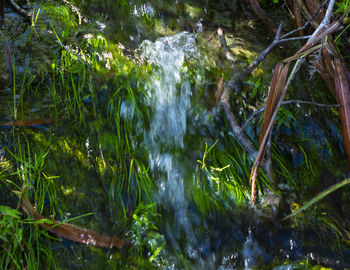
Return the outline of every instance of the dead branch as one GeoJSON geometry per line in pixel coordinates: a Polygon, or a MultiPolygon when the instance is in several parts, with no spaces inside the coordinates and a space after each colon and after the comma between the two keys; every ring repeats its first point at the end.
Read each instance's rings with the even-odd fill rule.
{"type": "Polygon", "coordinates": [[[283,21],[282,19],[277,30],[276,35],[273,41],[268,48],[267,48],[251,63],[245,70],[246,74],[251,74],[251,73],[255,67],[259,65],[260,62],[264,60],[266,56],[280,41],[280,37],[283,21]]]}
{"type": "MultiPolygon", "coordinates": [[[[281,20],[274,39],[272,43],[245,69],[245,73],[249,74],[264,60],[267,55],[273,48],[279,44],[284,42],[288,42],[297,40],[308,39],[309,47],[318,42],[326,36],[335,31],[339,30],[340,26],[339,22],[334,22],[323,29],[318,30],[322,32],[322,35],[314,35],[298,37],[286,38],[295,32],[306,28],[307,25],[311,22],[321,9],[320,7],[309,21],[308,21],[301,27],[286,34],[281,37],[281,33],[283,21],[281,20]],[[314,38],[314,42],[309,41],[314,38]]],[[[287,62],[292,59],[288,59],[283,62],[287,62]]],[[[298,55],[295,59],[299,57],[298,55]]]]}
{"type": "Polygon", "coordinates": [[[11,5],[17,13],[18,13],[27,18],[31,17],[32,16],[32,12],[28,12],[22,8],[13,0],[9,0],[9,1],[11,5]]]}
{"type": "MultiPolygon", "coordinates": [[[[223,93],[221,96],[220,100],[224,108],[227,119],[231,127],[231,129],[235,137],[242,147],[254,158],[255,158],[258,152],[250,140],[244,133],[240,131],[241,129],[232,111],[230,104],[230,98],[231,92],[234,88],[239,93],[239,83],[245,78],[246,74],[239,72],[236,66],[234,61],[233,56],[228,48],[227,44],[225,39],[223,30],[219,27],[218,32],[221,46],[225,52],[226,58],[231,62],[232,66],[233,73],[234,73],[229,82],[225,84],[223,93]]],[[[271,161],[262,163],[262,167],[265,172],[267,177],[272,181],[272,177],[273,175],[271,166],[271,161]]],[[[220,93],[222,92],[222,82],[219,80],[217,92],[220,93]]]]}
{"type": "Polygon", "coordinates": [[[222,48],[225,53],[225,55],[228,61],[233,65],[235,64],[234,58],[230,50],[227,45],[224,35],[223,29],[222,28],[218,28],[217,33],[219,37],[220,43],[222,48]]]}
{"type": "Polygon", "coordinates": [[[60,237],[76,242],[88,245],[92,245],[105,248],[116,248],[120,249],[124,247],[129,247],[132,245],[128,240],[120,238],[116,236],[109,237],[88,229],[76,226],[72,224],[64,222],[60,222],[44,218],[41,214],[36,211],[30,201],[24,196],[24,192],[27,186],[23,186],[22,192],[14,191],[21,196],[21,205],[24,211],[28,216],[33,218],[42,227],[55,234],[60,237]]]}
{"type": "Polygon", "coordinates": [[[311,39],[317,36],[320,31],[329,24],[330,20],[330,18],[333,13],[332,11],[335,3],[335,0],[330,0],[327,9],[326,14],[324,18],[321,23],[314,32],[311,37],[311,39]]]}
{"type": "Polygon", "coordinates": [[[230,93],[232,88],[231,88],[230,84],[236,83],[231,81],[224,86],[224,91],[221,97],[221,102],[223,105],[227,119],[231,127],[232,131],[234,135],[237,140],[248,153],[254,158],[255,158],[257,154],[257,150],[256,149],[252,143],[246,136],[245,134],[241,132],[241,129],[236,119],[236,118],[232,112],[230,104],[230,93]]]}
{"type": "Polygon", "coordinates": [[[245,69],[245,73],[250,75],[252,71],[264,60],[267,55],[273,48],[279,44],[284,42],[288,42],[297,40],[308,39],[308,40],[313,36],[308,36],[296,37],[286,38],[289,36],[293,34],[306,28],[322,9],[326,3],[328,1],[326,0],[306,23],[302,26],[281,36],[281,32],[283,23],[282,19],[276,31],[276,33],[275,37],[273,41],[256,59],[245,69]]]}
{"type": "MultiPolygon", "coordinates": [[[[233,133],[237,140],[248,153],[254,158],[256,157],[257,151],[251,141],[247,138],[245,134],[240,132],[240,127],[236,119],[236,118],[232,112],[230,104],[230,100],[231,90],[235,88],[238,90],[237,81],[242,78],[237,78],[236,73],[231,77],[230,81],[225,84],[223,93],[222,94],[220,100],[223,105],[227,119],[231,127],[233,133]]],[[[219,37],[221,46],[225,54],[226,58],[232,63],[232,68],[235,72],[235,68],[233,56],[228,47],[225,39],[223,29],[219,28],[217,32],[219,37]]],[[[222,89],[217,89],[217,92],[222,92],[222,89]]],[[[222,83],[218,85],[222,88],[222,83]]]]}
{"type": "Polygon", "coordinates": [[[282,36],[281,38],[284,39],[288,36],[289,36],[297,32],[304,30],[311,22],[320,12],[328,1],[329,0],[325,0],[320,6],[318,9],[308,21],[302,26],[283,35],[282,36]]]}

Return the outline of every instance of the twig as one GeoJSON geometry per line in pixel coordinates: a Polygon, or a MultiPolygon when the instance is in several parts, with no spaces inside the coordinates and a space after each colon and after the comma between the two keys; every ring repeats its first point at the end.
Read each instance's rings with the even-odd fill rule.
{"type": "Polygon", "coordinates": [[[257,154],[257,151],[254,146],[244,133],[241,132],[241,129],[233,113],[232,112],[231,107],[229,102],[230,100],[231,85],[232,83],[236,83],[231,81],[227,84],[225,85],[223,95],[222,93],[221,99],[225,112],[226,116],[231,127],[233,133],[238,142],[240,143],[253,158],[255,158],[257,154]]]}
{"type": "Polygon", "coordinates": [[[269,46],[269,47],[264,50],[249,66],[245,69],[246,74],[251,74],[251,73],[257,65],[258,66],[261,61],[263,61],[266,56],[280,41],[280,37],[283,21],[282,19],[277,30],[275,37],[273,41],[269,46]]]}
{"type": "Polygon", "coordinates": [[[245,69],[245,73],[250,75],[252,71],[264,60],[266,56],[274,47],[280,43],[303,39],[307,39],[310,40],[314,35],[314,34],[309,36],[286,38],[289,36],[293,34],[298,31],[305,29],[308,24],[314,19],[323,7],[326,4],[327,0],[322,3],[322,4],[319,8],[313,15],[311,19],[309,20],[301,27],[292,31],[281,36],[282,23],[283,23],[281,19],[281,21],[278,28],[274,39],[272,43],[245,69]]]}
{"type": "Polygon", "coordinates": [[[27,18],[32,16],[32,12],[28,12],[20,7],[14,0],[9,0],[10,3],[13,8],[20,14],[26,17],[27,17],[27,18]]]}
{"type": "Polygon", "coordinates": [[[221,46],[225,53],[226,58],[233,64],[235,63],[234,58],[230,50],[227,45],[224,35],[224,32],[222,28],[218,28],[217,32],[218,34],[221,46]]]}
{"type": "Polygon", "coordinates": [[[308,21],[302,26],[283,35],[282,36],[281,38],[284,39],[288,36],[289,36],[297,32],[305,29],[317,15],[322,9],[328,1],[329,0],[325,0],[318,9],[308,21]]]}
{"type": "Polygon", "coordinates": [[[335,3],[335,0],[330,0],[330,1],[327,8],[326,14],[320,25],[317,28],[312,35],[310,39],[311,39],[317,35],[323,28],[329,24],[329,21],[332,14],[333,7],[335,3]]]}
{"type": "MultiPolygon", "coordinates": [[[[311,105],[328,108],[335,107],[341,107],[341,105],[339,104],[323,104],[309,101],[297,100],[288,100],[286,101],[282,101],[281,105],[292,104],[292,103],[305,104],[311,105]]],[[[244,124],[241,128],[241,132],[244,132],[249,125],[252,120],[264,111],[265,111],[266,107],[262,107],[253,112],[248,118],[244,124]]]]}
{"type": "MultiPolygon", "coordinates": [[[[223,105],[227,119],[231,127],[231,129],[236,139],[241,146],[254,158],[256,157],[258,152],[252,143],[249,139],[244,133],[240,131],[241,127],[239,126],[235,116],[232,112],[230,104],[230,96],[232,89],[239,90],[238,83],[239,80],[243,81],[241,77],[245,75],[238,71],[236,67],[231,53],[227,46],[226,40],[225,39],[223,30],[219,27],[218,33],[220,40],[221,45],[223,50],[226,51],[226,57],[232,64],[233,74],[229,82],[225,85],[223,93],[221,96],[220,100],[223,105]]],[[[268,177],[272,175],[270,163],[269,165],[268,162],[263,162],[262,167],[268,177]]],[[[221,92],[223,90],[218,88],[217,92],[221,92]]],[[[222,84],[218,84],[218,87],[222,87],[222,84]]]]}
{"type": "Polygon", "coordinates": [[[297,37],[285,38],[280,40],[279,43],[292,41],[305,39],[309,39],[311,36],[312,35],[309,35],[305,36],[297,37]]]}

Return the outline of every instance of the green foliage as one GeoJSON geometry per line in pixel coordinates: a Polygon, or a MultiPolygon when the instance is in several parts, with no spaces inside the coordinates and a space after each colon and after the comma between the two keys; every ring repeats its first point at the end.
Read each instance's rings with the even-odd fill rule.
{"type": "MultiPolygon", "coordinates": [[[[0,263],[1,269],[21,269],[25,268],[32,269],[41,269],[44,267],[47,269],[51,269],[55,268],[55,262],[50,248],[50,244],[44,239],[48,237],[46,232],[41,229],[31,218],[23,218],[22,213],[17,209],[4,205],[0,205],[0,263]]],[[[25,168],[27,164],[22,162],[17,156],[20,166],[24,169],[20,169],[12,176],[16,176],[21,179],[26,178],[30,174],[33,178],[36,173],[34,168],[38,166],[34,164],[34,167],[30,168],[25,168]]],[[[18,186],[14,180],[10,186],[18,186]]],[[[38,158],[35,163],[41,163],[38,158]]]]}
{"type": "Polygon", "coordinates": [[[296,119],[294,115],[291,111],[287,109],[283,106],[282,105],[279,109],[277,116],[275,121],[277,122],[277,129],[281,127],[282,126],[289,128],[295,123],[296,119]]]}
{"type": "MultiPolygon", "coordinates": [[[[196,180],[198,188],[202,190],[202,198],[195,196],[197,204],[203,213],[208,212],[213,205],[218,206],[218,202],[223,205],[230,205],[230,203],[234,203],[236,205],[241,205],[249,201],[250,195],[250,185],[249,181],[250,171],[250,161],[245,152],[239,145],[235,145],[231,154],[218,150],[215,146],[218,142],[218,141],[210,147],[206,144],[202,160],[197,160],[200,165],[199,179],[196,180]],[[211,205],[211,200],[213,204],[211,205]]],[[[266,188],[270,188],[269,180],[262,174],[258,187],[259,192],[261,192],[266,188]]]]}
{"type": "Polygon", "coordinates": [[[346,11],[347,15],[346,13],[346,18],[348,18],[349,10],[348,10],[350,6],[350,0],[343,0],[341,1],[336,3],[337,8],[335,12],[336,13],[340,13],[344,14],[346,11]]]}
{"type": "Polygon", "coordinates": [[[30,219],[22,219],[19,211],[7,206],[0,206],[0,264],[2,269],[21,269],[25,268],[32,269],[55,269],[55,262],[48,242],[43,240],[49,236],[43,231],[30,219]]]}
{"type": "MultiPolygon", "coordinates": [[[[140,254],[148,254],[148,261],[155,265],[159,265],[160,260],[159,256],[166,243],[164,236],[159,233],[156,225],[159,219],[159,215],[157,214],[156,203],[146,204],[140,203],[133,213],[133,223],[131,229],[128,233],[133,245],[132,250],[140,254]]],[[[145,264],[141,261],[140,263],[145,264]]]]}

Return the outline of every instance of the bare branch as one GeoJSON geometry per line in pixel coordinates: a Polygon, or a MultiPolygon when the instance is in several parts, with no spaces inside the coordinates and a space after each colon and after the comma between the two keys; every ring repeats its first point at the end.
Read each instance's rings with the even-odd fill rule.
{"type": "Polygon", "coordinates": [[[268,53],[278,44],[280,40],[280,37],[283,21],[282,19],[277,30],[276,36],[275,37],[273,41],[268,48],[267,48],[251,63],[245,70],[246,74],[251,74],[252,71],[259,65],[261,61],[263,61],[268,53]]]}
{"type": "Polygon", "coordinates": [[[317,35],[323,28],[329,24],[330,18],[332,14],[332,12],[335,2],[335,0],[330,0],[327,9],[326,14],[324,18],[321,23],[316,30],[315,30],[310,39],[311,39],[317,36],[317,35]]]}
{"type": "MultiPolygon", "coordinates": [[[[282,26],[282,20],[280,23],[273,41],[269,46],[269,47],[264,50],[245,70],[246,73],[249,74],[264,60],[267,55],[274,47],[280,43],[303,39],[308,39],[309,42],[313,37],[317,36],[313,32],[313,35],[301,37],[297,37],[287,38],[286,37],[291,35],[298,31],[305,29],[308,24],[314,19],[321,10],[326,3],[328,1],[324,1],[317,11],[313,15],[311,19],[309,20],[301,27],[281,36],[280,37],[282,26]]],[[[330,5],[329,4],[327,11],[328,9],[329,11],[330,5]]],[[[315,32],[319,29],[320,25],[316,30],[315,32]]],[[[328,20],[329,22],[329,17],[328,20]]],[[[325,23],[324,26],[326,25],[325,23]]],[[[319,31],[322,29],[318,30],[319,31]]]]}
{"type": "Polygon", "coordinates": [[[221,46],[225,53],[226,58],[233,64],[235,63],[234,58],[230,50],[227,45],[224,35],[224,32],[222,28],[218,28],[217,32],[218,34],[221,46]]]}
{"type": "MultiPolygon", "coordinates": [[[[250,140],[244,133],[240,131],[241,127],[239,126],[235,116],[232,112],[230,104],[230,96],[232,89],[239,90],[238,84],[240,80],[242,81],[241,76],[245,76],[242,72],[236,71],[235,63],[232,55],[228,47],[225,39],[223,30],[219,27],[218,32],[222,48],[226,53],[226,58],[231,62],[234,73],[229,82],[225,84],[223,93],[221,96],[220,100],[224,108],[227,119],[231,127],[231,129],[236,139],[241,146],[254,158],[257,156],[257,151],[253,144],[250,140]]],[[[269,179],[273,175],[271,169],[271,163],[267,162],[263,162],[261,166],[264,171],[269,179]]],[[[220,93],[222,92],[222,82],[218,84],[218,88],[217,92],[220,93]]]]}
{"type": "Polygon", "coordinates": [[[302,26],[283,35],[282,36],[281,38],[284,39],[288,36],[289,36],[297,32],[305,29],[317,15],[322,9],[328,1],[329,0],[325,0],[318,9],[308,21],[302,26]]]}
{"type": "Polygon", "coordinates": [[[221,98],[221,102],[223,105],[225,112],[226,116],[231,127],[233,133],[238,142],[240,143],[253,158],[255,158],[257,154],[257,151],[254,146],[244,133],[241,132],[241,129],[237,122],[236,118],[232,112],[230,104],[230,93],[232,88],[231,88],[230,84],[235,82],[230,81],[230,82],[225,85],[223,94],[222,94],[221,98]]]}
{"type": "Polygon", "coordinates": [[[9,0],[10,3],[13,8],[20,14],[26,17],[27,17],[27,18],[32,16],[32,12],[28,12],[20,7],[14,0],[9,0]]]}

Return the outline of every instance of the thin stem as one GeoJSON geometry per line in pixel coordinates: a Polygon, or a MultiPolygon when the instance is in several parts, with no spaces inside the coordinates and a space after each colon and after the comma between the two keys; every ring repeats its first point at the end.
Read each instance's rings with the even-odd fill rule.
{"type": "MultiPolygon", "coordinates": [[[[328,108],[335,107],[341,107],[341,105],[339,104],[326,104],[318,103],[310,101],[296,100],[288,100],[286,101],[282,101],[281,105],[291,104],[295,103],[300,104],[306,104],[311,105],[328,108]]],[[[256,117],[264,111],[265,111],[266,107],[262,107],[253,112],[248,118],[244,124],[241,128],[241,132],[244,132],[254,118],[256,117]]]]}
{"type": "Polygon", "coordinates": [[[245,69],[245,73],[247,74],[251,74],[251,73],[265,58],[268,53],[278,44],[280,40],[280,36],[282,28],[283,21],[282,19],[277,30],[277,32],[273,41],[255,60],[245,69]]]}
{"type": "Polygon", "coordinates": [[[302,26],[285,34],[281,37],[283,39],[297,32],[305,29],[317,15],[322,9],[328,1],[329,0],[325,0],[318,9],[308,21],[302,26]]]}

